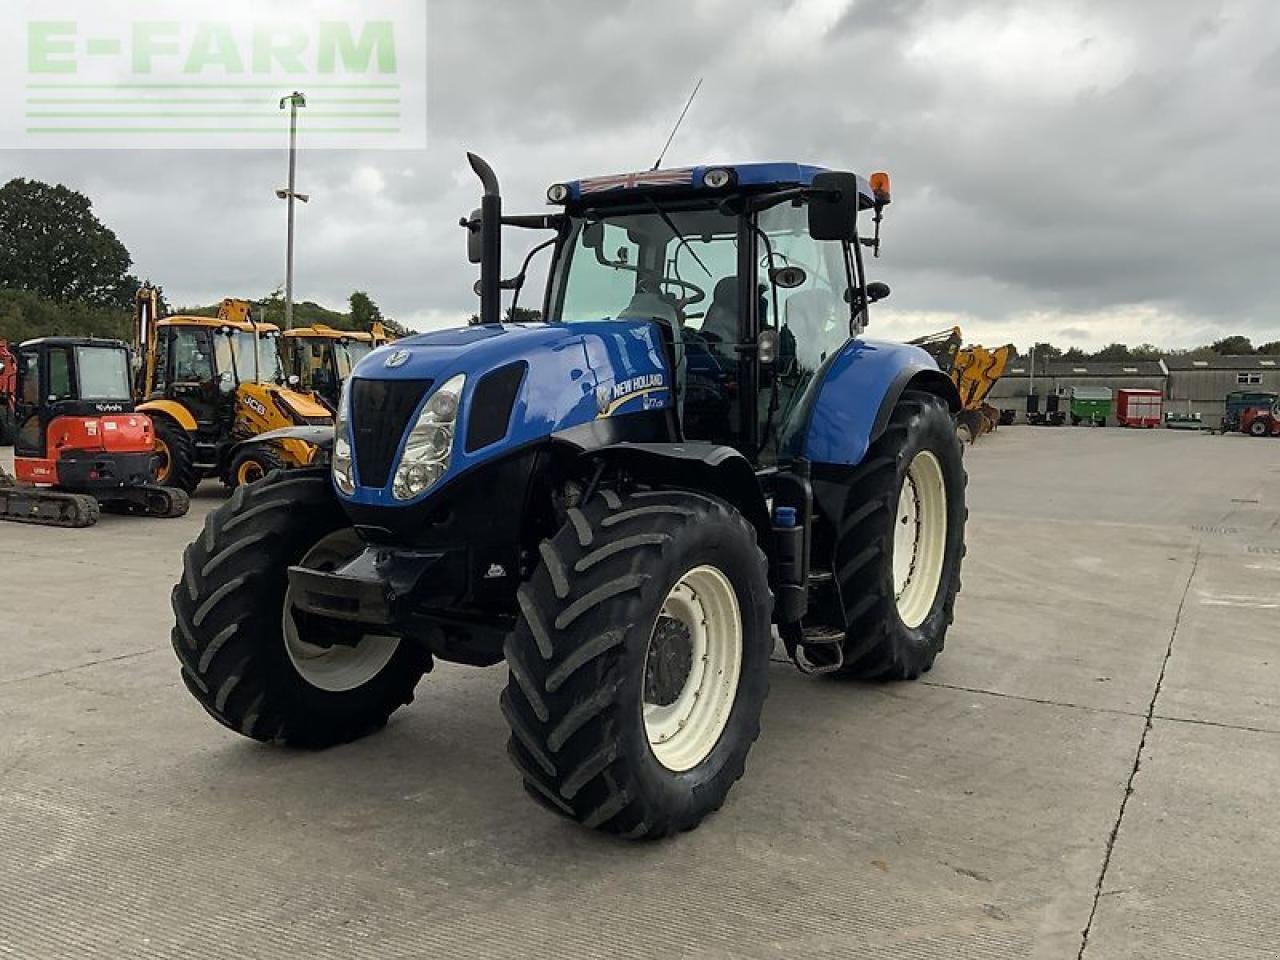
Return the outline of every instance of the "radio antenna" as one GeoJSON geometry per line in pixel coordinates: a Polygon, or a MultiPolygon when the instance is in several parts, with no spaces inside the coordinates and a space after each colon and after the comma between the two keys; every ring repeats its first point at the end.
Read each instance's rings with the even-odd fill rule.
{"type": "Polygon", "coordinates": [[[700,77],[695,86],[678,118],[657,159],[650,170],[657,170],[681,125],[703,82],[703,78],[700,77]]]}

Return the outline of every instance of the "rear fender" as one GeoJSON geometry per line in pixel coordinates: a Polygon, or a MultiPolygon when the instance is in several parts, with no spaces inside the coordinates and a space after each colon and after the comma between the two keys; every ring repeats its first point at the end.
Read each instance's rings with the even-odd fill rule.
{"type": "Polygon", "coordinates": [[[138,405],[135,409],[138,413],[144,413],[150,415],[163,415],[176,422],[181,428],[189,433],[195,433],[197,429],[197,422],[190,412],[182,405],[174,401],[162,399],[158,400],[148,401],[138,405]]]}
{"type": "Polygon", "coordinates": [[[602,458],[621,467],[633,478],[657,486],[702,492],[726,501],[744,515],[756,530],[761,545],[768,554],[772,552],[771,528],[765,498],[753,469],[744,456],[733,448],[707,443],[619,443],[598,448],[583,456],[602,458]]]}
{"type": "Polygon", "coordinates": [[[910,345],[853,339],[818,372],[802,401],[802,405],[782,438],[783,451],[817,464],[858,465],[873,442],[884,432],[896,403],[908,388],[938,395],[954,414],[960,409],[960,398],[954,385],[924,350],[910,345]]]}

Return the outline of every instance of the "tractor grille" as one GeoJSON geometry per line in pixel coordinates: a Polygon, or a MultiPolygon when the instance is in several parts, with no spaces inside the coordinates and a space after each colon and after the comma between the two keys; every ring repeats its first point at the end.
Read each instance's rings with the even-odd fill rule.
{"type": "Polygon", "coordinates": [[[432,380],[373,380],[356,378],[352,380],[350,419],[353,435],[358,475],[362,486],[380,488],[386,485],[399,444],[418,405],[432,385],[432,380]]]}

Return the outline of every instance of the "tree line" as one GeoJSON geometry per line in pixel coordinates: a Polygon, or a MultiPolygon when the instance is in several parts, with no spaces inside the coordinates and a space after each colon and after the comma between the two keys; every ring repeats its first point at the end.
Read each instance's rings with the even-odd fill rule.
{"type": "Polygon", "coordinates": [[[1131,347],[1122,343],[1112,343],[1098,350],[1090,352],[1077,347],[1061,348],[1047,342],[1037,342],[1033,349],[1037,360],[1094,361],[1130,362],[1135,361],[1153,361],[1168,357],[1200,357],[1246,355],[1280,356],[1280,340],[1269,341],[1255,346],[1249,337],[1238,335],[1231,335],[1199,347],[1187,349],[1165,349],[1146,343],[1131,347]]]}
{"type": "MultiPolygon", "coordinates": [[[[16,177],[0,187],[0,339],[16,342],[40,336],[57,335],[94,336],[130,339],[134,296],[142,281],[131,272],[132,256],[117,235],[97,217],[87,196],[64,186],[16,177]]],[[[295,324],[322,323],[344,330],[367,330],[373,322],[380,322],[397,337],[411,332],[384,314],[366,291],[356,290],[349,296],[347,312],[329,310],[311,302],[295,303],[295,324]]],[[[285,313],[282,288],[255,299],[259,305],[258,320],[280,324],[285,313]]],[[[202,314],[216,312],[216,306],[183,308],[183,312],[202,314]]],[[[170,312],[160,287],[162,311],[170,312]]]]}

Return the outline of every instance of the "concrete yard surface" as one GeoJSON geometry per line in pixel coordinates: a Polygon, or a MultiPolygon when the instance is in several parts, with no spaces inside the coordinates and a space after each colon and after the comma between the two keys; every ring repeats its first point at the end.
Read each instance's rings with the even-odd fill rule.
{"type": "Polygon", "coordinates": [[[645,846],[608,839],[559,820],[528,801],[505,754],[506,727],[496,703],[506,672],[440,664],[383,733],[336,750],[305,752],[253,744],[217,726],[184,691],[169,643],[169,592],[180,571],[182,550],[223,495],[207,483],[183,521],[105,517],[96,528],[74,532],[0,523],[0,957],[224,957],[1046,958],[1274,958],[1280,930],[1274,895],[1280,826],[1280,442],[1163,431],[1005,427],[967,451],[970,509],[963,589],[945,654],[917,684],[862,685],[803,677],[777,654],[761,737],[724,809],[691,834],[645,846]]]}

